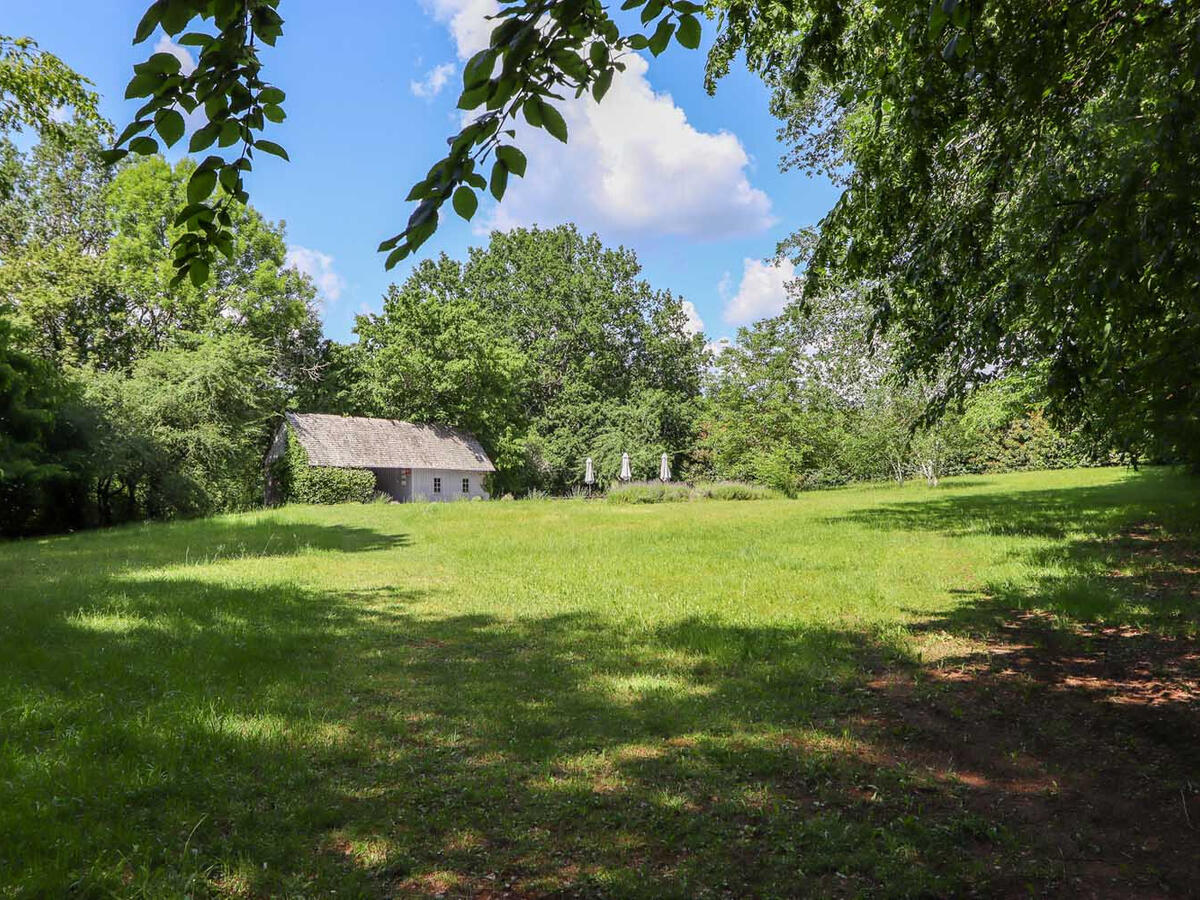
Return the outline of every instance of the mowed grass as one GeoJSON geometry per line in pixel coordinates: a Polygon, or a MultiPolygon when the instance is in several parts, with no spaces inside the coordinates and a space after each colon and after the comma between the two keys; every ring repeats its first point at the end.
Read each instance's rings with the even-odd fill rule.
{"type": "Polygon", "coordinates": [[[620,506],[588,501],[303,507],[0,544],[0,897],[505,895],[692,896],[1008,893],[1116,885],[1149,894],[1194,888],[1196,744],[1193,739],[1196,639],[1200,624],[1195,553],[1200,494],[1195,478],[1164,470],[1103,469],[951,479],[938,488],[878,486],[808,494],[796,500],[620,506]],[[1142,708],[1187,714],[1192,726],[1148,726],[1105,692],[1082,693],[1017,662],[994,665],[997,643],[1016,620],[1036,623],[1034,646],[1078,650],[1127,634],[1175,693],[1142,708]],[[1139,815],[1093,808],[1091,785],[1142,793],[1139,815]]]}

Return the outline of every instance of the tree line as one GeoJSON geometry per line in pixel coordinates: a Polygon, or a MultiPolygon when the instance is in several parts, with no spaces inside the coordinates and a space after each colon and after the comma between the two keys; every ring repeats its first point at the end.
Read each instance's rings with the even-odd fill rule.
{"type": "Polygon", "coordinates": [[[569,225],[498,232],[458,261],[445,255],[422,261],[402,283],[390,286],[379,313],[357,316],[354,342],[340,343],[323,337],[312,281],[285,264],[285,231],[246,204],[232,207],[233,250],[200,286],[175,279],[171,248],[180,226],[175,223],[194,164],[151,157],[111,166],[100,160],[101,134],[81,123],[23,153],[8,141],[1,148],[5,188],[0,203],[0,485],[4,534],[12,535],[248,508],[262,502],[263,456],[284,409],[437,421],[474,432],[497,463],[494,492],[563,492],[581,483],[589,455],[602,483],[615,477],[627,450],[638,475],[650,477],[664,452],[681,478],[748,480],[788,492],[854,480],[1072,464],[1098,457],[1075,436],[1060,434],[1043,416],[1045,378],[1035,372],[997,381],[937,424],[921,424],[928,385],[897,380],[893,346],[873,332],[861,292],[845,291],[815,310],[793,301],[781,315],[741,330],[731,348],[714,357],[688,325],[681,298],[646,282],[632,250],[609,247],[569,225]]]}
{"type": "MultiPolygon", "coordinates": [[[[622,452],[632,453],[635,475],[651,476],[664,452],[681,478],[750,480],[786,492],[856,480],[921,476],[932,482],[947,473],[1068,465],[1148,452],[1171,458],[1152,428],[1143,440],[1051,424],[1058,372],[1053,355],[996,362],[974,375],[968,395],[954,393],[965,372],[960,365],[926,369],[909,366],[912,330],[878,315],[879,282],[867,277],[829,282],[816,294],[801,279],[784,313],[740,331],[731,348],[715,357],[688,328],[682,298],[646,283],[635,255],[567,226],[496,233],[462,259],[428,258],[385,294],[380,313],[358,316],[352,343],[324,337],[312,281],[287,265],[284,226],[266,220],[240,195],[224,194],[220,217],[227,236],[201,278],[180,279],[177,248],[191,228],[198,164],[189,158],[171,165],[157,154],[111,161],[112,128],[95,114],[95,97],[80,78],[30,42],[0,38],[5,76],[0,136],[0,532],[7,536],[247,508],[262,502],[262,457],[285,409],[403,418],[461,426],[477,434],[497,464],[495,492],[565,492],[580,482],[589,455],[601,482],[616,476],[622,452]],[[42,139],[23,152],[8,136],[32,128],[42,139]],[[68,122],[50,113],[65,104],[76,112],[68,122]]],[[[802,233],[790,244],[801,264],[811,257],[812,238],[802,233]]]]}

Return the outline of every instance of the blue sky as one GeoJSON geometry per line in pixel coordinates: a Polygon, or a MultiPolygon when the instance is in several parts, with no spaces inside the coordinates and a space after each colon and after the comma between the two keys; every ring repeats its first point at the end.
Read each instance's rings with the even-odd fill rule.
{"type": "MultiPolygon", "coordinates": [[[[567,148],[540,133],[528,137],[529,171],[526,180],[512,179],[504,205],[483,203],[471,224],[450,213],[422,253],[446,252],[461,258],[468,246],[486,242],[486,228],[576,221],[581,228],[636,251],[651,285],[672,290],[690,301],[710,340],[731,334],[742,324],[778,310],[788,270],[766,265],[778,241],[799,226],[816,222],[836,200],[836,191],[825,181],[778,171],[777,123],[768,113],[768,94],[756,78],[737,68],[710,98],[702,87],[704,52],[675,47],[648,65],[634,60],[601,106],[583,100],[566,111],[572,142],[567,148]]],[[[411,261],[385,273],[375,246],[401,228],[410,211],[403,197],[439,155],[459,119],[455,107],[461,62],[486,38],[485,16],[494,0],[357,0],[351,3],[281,0],[285,37],[265,57],[267,77],[286,91],[288,120],[267,135],[288,148],[291,163],[261,155],[251,182],[252,201],[269,219],[285,220],[292,261],[314,277],[322,289],[326,332],[337,339],[349,340],[355,313],[379,310],[386,285],[404,278],[411,261]]],[[[137,106],[121,99],[133,63],[145,57],[161,35],[136,48],[130,45],[133,28],[149,0],[0,0],[5,33],[30,36],[94,81],[103,98],[103,112],[121,127],[137,106]]]]}

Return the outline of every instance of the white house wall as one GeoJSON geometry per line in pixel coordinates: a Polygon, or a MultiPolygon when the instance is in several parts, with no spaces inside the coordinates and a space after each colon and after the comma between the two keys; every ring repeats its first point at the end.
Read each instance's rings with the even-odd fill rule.
{"type": "Polygon", "coordinates": [[[488,473],[447,470],[425,469],[413,469],[411,477],[411,495],[414,500],[445,501],[477,498],[485,500],[489,498],[489,493],[484,489],[483,481],[488,473]],[[435,494],[433,488],[433,477],[441,477],[441,493],[435,494]],[[466,495],[462,491],[462,478],[468,478],[470,490],[466,495]]]}

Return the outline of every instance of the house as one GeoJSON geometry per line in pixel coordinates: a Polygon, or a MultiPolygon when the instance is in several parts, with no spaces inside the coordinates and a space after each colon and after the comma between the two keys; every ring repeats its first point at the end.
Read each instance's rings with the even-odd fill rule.
{"type": "Polygon", "coordinates": [[[466,431],[441,425],[417,424],[396,420],[321,414],[288,413],[276,436],[267,457],[268,466],[286,452],[289,434],[302,446],[311,466],[367,469],[375,474],[377,489],[402,502],[420,499],[434,501],[489,498],[483,479],[496,469],[478,441],[466,431]]]}

